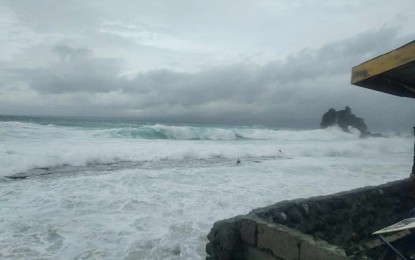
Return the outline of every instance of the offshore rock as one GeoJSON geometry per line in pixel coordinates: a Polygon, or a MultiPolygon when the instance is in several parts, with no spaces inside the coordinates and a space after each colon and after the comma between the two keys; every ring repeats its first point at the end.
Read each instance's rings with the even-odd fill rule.
{"type": "Polygon", "coordinates": [[[331,107],[322,117],[321,125],[320,123],[321,128],[326,128],[332,126],[339,126],[342,130],[346,132],[350,132],[350,127],[360,130],[361,137],[366,137],[370,136],[375,137],[382,137],[383,135],[376,133],[372,133],[369,131],[367,126],[362,118],[356,116],[351,112],[351,108],[347,105],[344,110],[337,111],[331,107]]]}

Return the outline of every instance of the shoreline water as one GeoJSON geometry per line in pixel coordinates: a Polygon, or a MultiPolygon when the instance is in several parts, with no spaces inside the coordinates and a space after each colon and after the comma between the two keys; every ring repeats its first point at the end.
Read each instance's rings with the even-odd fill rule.
{"type": "Polygon", "coordinates": [[[99,259],[201,259],[205,257],[206,236],[215,221],[246,213],[257,207],[265,206],[283,200],[329,194],[367,185],[374,185],[407,177],[404,170],[410,167],[413,146],[406,137],[360,139],[357,135],[343,133],[337,129],[299,131],[252,127],[242,127],[145,125],[147,131],[154,133],[160,131],[171,138],[142,138],[150,132],[141,132],[121,124],[115,127],[57,126],[53,124],[42,125],[22,122],[0,122],[0,166],[3,170],[2,175],[13,175],[31,172],[36,166],[41,174],[50,171],[57,173],[31,177],[21,180],[0,181],[0,227],[1,259],[26,258],[66,259],[70,258],[99,259]],[[235,138],[236,133],[250,138],[235,138]],[[241,164],[236,165],[237,158],[241,158],[241,164]]]}

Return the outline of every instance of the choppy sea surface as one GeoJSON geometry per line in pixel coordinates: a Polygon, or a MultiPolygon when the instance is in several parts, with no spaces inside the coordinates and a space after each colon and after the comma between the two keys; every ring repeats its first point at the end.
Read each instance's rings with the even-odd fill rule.
{"type": "Polygon", "coordinates": [[[32,117],[4,117],[0,118],[0,259],[204,259],[208,233],[215,221],[247,213],[253,209],[285,200],[333,193],[359,187],[379,184],[408,177],[412,165],[413,139],[409,134],[384,138],[359,138],[357,132],[345,133],[336,128],[301,130],[287,130],[262,126],[228,126],[145,123],[127,120],[32,117]],[[238,157],[242,163],[236,165],[238,157]]]}

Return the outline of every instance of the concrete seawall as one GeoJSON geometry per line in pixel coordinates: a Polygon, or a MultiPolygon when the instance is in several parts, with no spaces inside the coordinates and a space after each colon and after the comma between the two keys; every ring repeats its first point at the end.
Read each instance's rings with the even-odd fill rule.
{"type": "MultiPolygon", "coordinates": [[[[275,259],[334,259],[347,259],[346,251],[357,246],[374,239],[373,232],[397,222],[408,217],[409,211],[415,207],[415,182],[411,179],[406,179],[378,186],[362,188],[332,195],[287,201],[283,201],[267,207],[256,209],[246,215],[216,222],[208,235],[209,242],[206,247],[209,260],[242,259],[270,260],[275,259]]],[[[381,248],[368,250],[364,254],[375,259],[379,259],[379,255],[383,253],[381,248]]]]}

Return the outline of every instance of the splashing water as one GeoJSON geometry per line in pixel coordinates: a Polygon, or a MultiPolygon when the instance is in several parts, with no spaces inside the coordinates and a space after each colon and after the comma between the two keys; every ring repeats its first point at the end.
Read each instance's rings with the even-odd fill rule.
{"type": "Polygon", "coordinates": [[[43,118],[0,120],[0,259],[201,259],[205,258],[206,236],[215,221],[248,212],[253,209],[283,200],[327,194],[368,185],[374,185],[407,177],[411,166],[413,140],[408,136],[360,139],[358,135],[345,133],[335,128],[320,130],[285,130],[262,127],[144,124],[127,121],[43,118]],[[235,164],[239,157],[242,163],[235,164]],[[23,178],[11,179],[4,176],[23,178]]]}

